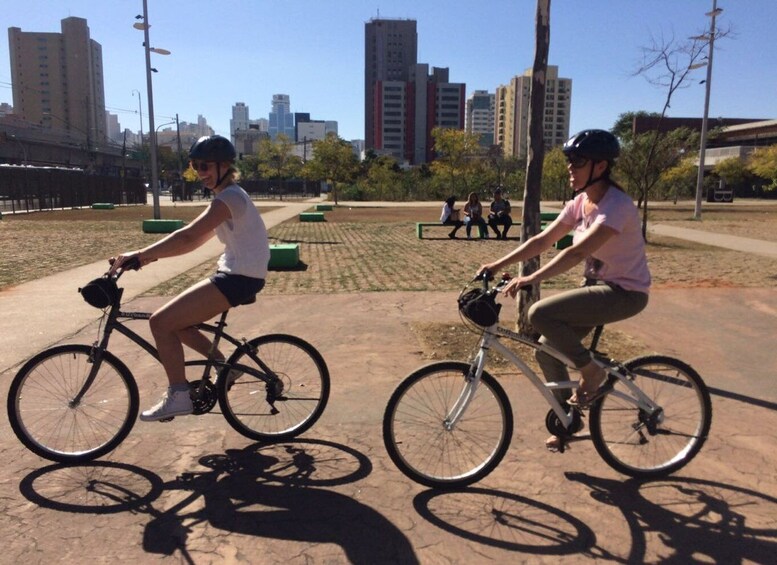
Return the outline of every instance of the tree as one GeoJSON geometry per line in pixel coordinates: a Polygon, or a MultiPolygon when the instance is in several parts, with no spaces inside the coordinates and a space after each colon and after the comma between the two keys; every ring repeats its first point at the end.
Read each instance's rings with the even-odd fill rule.
{"type": "Polygon", "coordinates": [[[542,196],[544,200],[560,200],[565,203],[568,197],[569,185],[569,174],[567,168],[567,162],[562,150],[560,147],[555,147],[545,155],[543,167],[542,196]]]}
{"type": "Polygon", "coordinates": [[[324,181],[331,182],[335,205],[338,201],[338,183],[351,182],[358,172],[359,168],[358,159],[354,153],[351,144],[343,140],[333,133],[329,133],[324,140],[317,140],[313,142],[313,157],[305,165],[305,175],[309,178],[324,181]]]}
{"type": "Polygon", "coordinates": [[[258,169],[262,176],[279,180],[279,193],[282,199],[285,180],[299,175],[303,164],[301,158],[293,153],[293,144],[286,135],[280,133],[275,141],[265,138],[260,141],[258,153],[258,169]]]}
{"type": "Polygon", "coordinates": [[[696,158],[687,156],[683,156],[678,163],[661,173],[660,182],[665,185],[673,198],[673,202],[676,204],[680,195],[691,197],[693,193],[697,176],[697,169],[696,158]]]}
{"type": "MultiPolygon", "coordinates": [[[[654,168],[653,162],[660,142],[662,122],[670,105],[672,97],[678,89],[689,86],[689,76],[693,70],[704,65],[703,54],[710,44],[710,37],[701,34],[687,42],[676,42],[672,39],[668,40],[652,38],[652,45],[642,49],[643,57],[641,66],[635,71],[634,75],[643,75],[651,85],[666,89],[666,95],[657,125],[652,133],[652,138],[645,148],[643,182],[653,176],[649,170],[654,168]]],[[[642,182],[641,187],[643,191],[638,197],[643,211],[642,228],[643,238],[647,239],[648,199],[650,189],[656,183],[642,182]]],[[[725,37],[730,32],[721,30],[714,34],[716,38],[725,37]]]]}
{"type": "Polygon", "coordinates": [[[749,170],[754,174],[771,182],[765,189],[770,191],[777,189],[777,144],[762,148],[758,148],[751,154],[747,165],[749,170]]]}
{"type": "Polygon", "coordinates": [[[713,168],[713,173],[719,177],[725,184],[733,188],[744,184],[750,176],[750,172],[745,164],[740,158],[735,156],[719,161],[713,168]]]}
{"type": "MultiPolygon", "coordinates": [[[[630,192],[638,201],[638,205],[643,211],[647,209],[647,197],[659,183],[664,172],[676,166],[698,141],[698,134],[686,128],[680,128],[665,133],[653,131],[635,135],[630,142],[623,145],[615,172],[617,179],[624,180],[630,192]]],[[[644,238],[647,239],[647,216],[643,214],[642,233],[644,238]]]]}
{"type": "Polygon", "coordinates": [[[635,112],[633,111],[620,114],[611,131],[614,135],[620,139],[622,143],[626,143],[630,142],[633,136],[633,125],[635,118],[656,118],[660,119],[662,117],[660,113],[643,111],[641,110],[635,112]]]}
{"type": "MultiPolygon", "coordinates": [[[[529,105],[529,118],[528,155],[524,193],[521,233],[521,240],[525,241],[540,232],[540,206],[544,153],[544,128],[545,86],[550,36],[550,0],[537,0],[535,24],[535,51],[529,105]]],[[[528,334],[535,333],[528,320],[528,311],[531,305],[538,301],[540,297],[539,283],[519,292],[518,318],[517,323],[519,331],[528,334]]],[[[539,269],[539,258],[535,257],[523,262],[521,266],[521,276],[528,276],[539,269]]]]}
{"type": "Polygon", "coordinates": [[[431,131],[436,157],[430,166],[431,171],[436,174],[448,178],[450,183],[449,188],[450,193],[464,196],[473,190],[472,180],[477,168],[479,159],[483,152],[483,148],[479,144],[479,135],[456,129],[436,127],[431,131]]]}

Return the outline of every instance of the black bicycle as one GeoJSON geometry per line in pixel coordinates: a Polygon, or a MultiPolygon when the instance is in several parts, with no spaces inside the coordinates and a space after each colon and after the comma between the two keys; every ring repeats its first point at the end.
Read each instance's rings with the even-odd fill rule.
{"type": "MultiPolygon", "coordinates": [[[[41,457],[61,463],[81,463],[101,457],[114,449],[127,437],[137,418],[139,407],[138,389],[132,373],[122,361],[107,349],[114,330],[125,336],[159,361],[157,350],[145,339],[127,327],[126,321],[150,319],[148,312],[126,312],[121,309],[122,290],[117,283],[125,268],[112,277],[104,275],[80,290],[87,302],[104,310],[101,337],[92,345],[71,344],[52,347],[37,354],[22,366],[11,383],[7,404],[9,421],[15,434],[26,447],[41,457]]],[[[225,331],[228,310],[221,314],[217,322],[197,324],[196,328],[214,335],[211,353],[206,359],[186,361],[187,367],[202,366],[201,378],[189,381],[195,415],[208,413],[218,403],[227,422],[242,435],[257,441],[281,441],[301,435],[320,418],[327,404],[330,386],[329,372],[323,357],[310,343],[292,335],[270,334],[248,340],[235,338],[225,331]],[[225,361],[213,357],[222,339],[234,345],[234,351],[225,361]]]]}

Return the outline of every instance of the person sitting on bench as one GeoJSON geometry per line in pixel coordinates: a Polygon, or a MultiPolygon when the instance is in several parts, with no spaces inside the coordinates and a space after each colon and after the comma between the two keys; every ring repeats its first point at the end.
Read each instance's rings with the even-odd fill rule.
{"type": "Polygon", "coordinates": [[[506,239],[508,231],[512,224],[511,211],[511,206],[509,201],[502,197],[502,189],[498,187],[494,192],[494,198],[490,206],[490,212],[488,218],[488,224],[495,233],[497,239],[506,239]],[[503,231],[500,233],[497,226],[504,226],[503,231]]]}
{"type": "Polygon", "coordinates": [[[451,225],[455,228],[448,234],[448,238],[455,239],[457,230],[461,228],[465,223],[459,219],[459,210],[454,208],[454,205],[456,198],[452,195],[446,199],[443,206],[440,220],[443,225],[451,225]]]}

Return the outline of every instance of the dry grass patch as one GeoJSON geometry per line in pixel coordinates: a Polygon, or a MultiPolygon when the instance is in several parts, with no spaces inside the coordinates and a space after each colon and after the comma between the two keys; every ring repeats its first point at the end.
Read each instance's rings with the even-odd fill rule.
{"type": "MultiPolygon", "coordinates": [[[[4,215],[0,223],[0,289],[19,284],[90,263],[123,251],[140,248],[160,239],[160,234],[146,234],[142,232],[142,220],[153,219],[153,208],[149,206],[124,206],[109,210],[94,210],[90,208],[35,212],[26,214],[4,215]]],[[[189,222],[198,216],[206,207],[206,203],[199,205],[165,206],[161,209],[162,218],[189,222]]]]}
{"type": "MultiPolygon", "coordinates": [[[[292,219],[269,230],[273,243],[299,243],[302,264],[299,269],[271,272],[263,294],[297,294],[372,291],[388,291],[459,290],[483,263],[505,255],[519,243],[515,241],[448,239],[444,236],[420,240],[415,235],[415,222],[400,217],[417,219],[425,209],[406,208],[386,209],[355,208],[325,213],[326,222],[301,222],[292,219]]],[[[664,237],[652,236],[648,251],[655,287],[769,287],[777,281],[777,260],[664,237]]],[[[214,262],[208,262],[148,293],[174,295],[212,273],[214,262]]],[[[568,288],[580,283],[580,268],[546,282],[544,288],[568,288]]],[[[556,251],[551,251],[542,258],[546,262],[556,251]]]]}

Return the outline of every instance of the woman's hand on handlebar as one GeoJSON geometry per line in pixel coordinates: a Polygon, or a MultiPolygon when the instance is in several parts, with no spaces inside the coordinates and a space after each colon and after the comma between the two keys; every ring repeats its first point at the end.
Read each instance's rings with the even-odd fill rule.
{"type": "Polygon", "coordinates": [[[507,282],[503,287],[498,290],[502,293],[512,298],[516,296],[519,290],[524,287],[528,287],[535,283],[529,277],[514,277],[507,282]]]}
{"type": "Polygon", "coordinates": [[[493,278],[493,272],[494,274],[499,266],[495,263],[485,264],[480,266],[476,272],[475,279],[479,279],[486,275],[490,278],[493,278]]]}
{"type": "Polygon", "coordinates": [[[108,274],[113,277],[119,269],[126,270],[138,270],[143,266],[151,262],[141,257],[141,251],[134,251],[121,254],[116,257],[109,258],[110,268],[108,274]]]}

